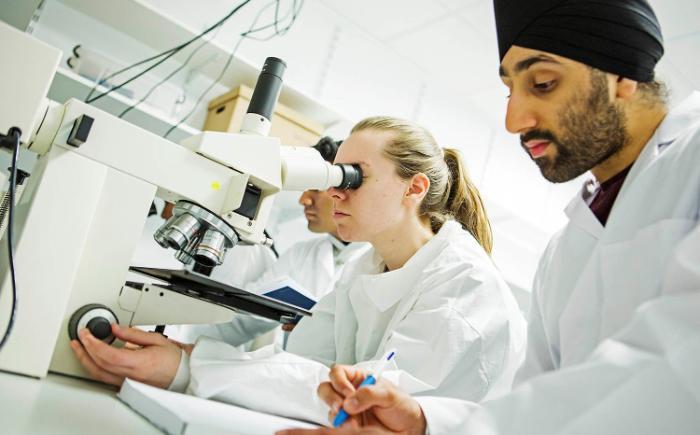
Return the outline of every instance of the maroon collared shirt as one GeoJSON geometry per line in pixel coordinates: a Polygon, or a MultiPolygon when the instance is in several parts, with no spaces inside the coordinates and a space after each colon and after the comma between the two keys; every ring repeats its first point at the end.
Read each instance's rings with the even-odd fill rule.
{"type": "Polygon", "coordinates": [[[604,182],[600,184],[597,194],[589,206],[591,210],[604,227],[605,226],[612,208],[621,188],[631,168],[631,165],[604,182]]]}

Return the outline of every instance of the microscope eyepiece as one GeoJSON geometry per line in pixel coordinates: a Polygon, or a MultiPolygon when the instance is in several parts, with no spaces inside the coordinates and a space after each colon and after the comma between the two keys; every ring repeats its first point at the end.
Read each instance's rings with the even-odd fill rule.
{"type": "Polygon", "coordinates": [[[362,168],[357,164],[334,164],[341,169],[343,174],[342,178],[342,182],[336,187],[340,189],[356,189],[361,186],[363,178],[362,168]]]}
{"type": "Polygon", "coordinates": [[[282,85],[282,81],[286,68],[286,64],[283,60],[273,57],[268,57],[265,61],[257,81],[248,109],[248,113],[256,114],[270,120],[280,93],[282,85]]]}

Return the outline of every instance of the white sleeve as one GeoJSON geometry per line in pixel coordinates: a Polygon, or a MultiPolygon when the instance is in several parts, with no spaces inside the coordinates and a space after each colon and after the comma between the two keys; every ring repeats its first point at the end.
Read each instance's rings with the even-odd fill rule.
{"type": "Polygon", "coordinates": [[[204,338],[199,340],[192,353],[190,362],[191,374],[190,392],[201,397],[214,399],[269,413],[326,424],[328,408],[317,396],[316,391],[319,384],[328,380],[329,365],[335,361],[334,326],[335,292],[331,292],[315,305],[312,317],[303,318],[290,335],[288,346],[294,353],[285,352],[273,345],[267,346],[253,352],[243,352],[224,343],[204,338]]]}
{"type": "MultiPolygon", "coordinates": [[[[244,313],[237,313],[231,322],[223,324],[209,325],[218,332],[223,341],[234,346],[238,346],[246,343],[253,339],[274,329],[280,326],[279,322],[273,320],[244,313]]],[[[206,333],[201,335],[207,335],[206,333]]]]}
{"type": "Polygon", "coordinates": [[[319,424],[327,424],[327,407],[318,397],[316,393],[317,386],[328,379],[329,368],[321,363],[283,351],[273,345],[267,346],[253,352],[243,352],[227,344],[204,338],[197,343],[192,353],[190,362],[191,378],[188,391],[195,395],[238,405],[258,411],[315,422],[319,424]]]}
{"type": "Polygon", "coordinates": [[[189,384],[190,378],[189,356],[184,349],[182,349],[180,362],[175,376],[168,388],[168,390],[178,392],[184,392],[189,384]]]}
{"type": "MultiPolygon", "coordinates": [[[[641,305],[628,325],[613,337],[601,343],[584,363],[538,376],[522,384],[507,396],[485,403],[481,409],[473,413],[466,412],[468,405],[464,404],[462,410],[452,408],[464,414],[462,422],[444,428],[446,433],[521,434],[556,435],[563,434],[588,434],[609,435],[632,432],[637,435],[668,434],[697,434],[700,425],[700,322],[700,227],[697,227],[678,247],[671,258],[664,283],[663,296],[641,305]]],[[[436,421],[427,414],[439,412],[430,403],[424,410],[428,421],[436,421]]]]}

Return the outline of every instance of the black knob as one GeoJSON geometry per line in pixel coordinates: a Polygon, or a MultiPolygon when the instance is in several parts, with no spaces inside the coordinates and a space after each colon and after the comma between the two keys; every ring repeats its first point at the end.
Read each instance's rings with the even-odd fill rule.
{"type": "Polygon", "coordinates": [[[94,121],[94,119],[87,115],[83,114],[74,122],[72,129],[66,142],[71,145],[75,147],[80,147],[83,143],[87,141],[88,137],[94,121]]]}
{"type": "Polygon", "coordinates": [[[68,334],[71,340],[80,338],[78,336],[79,329],[88,328],[92,335],[106,343],[110,344],[116,339],[111,331],[111,324],[119,322],[114,312],[104,305],[98,304],[88,304],[75,311],[69,320],[68,325],[68,334]]]}
{"type": "Polygon", "coordinates": [[[103,340],[107,338],[112,334],[111,329],[111,325],[109,321],[103,317],[96,317],[87,322],[86,328],[89,329],[93,336],[100,340],[103,340]]]}

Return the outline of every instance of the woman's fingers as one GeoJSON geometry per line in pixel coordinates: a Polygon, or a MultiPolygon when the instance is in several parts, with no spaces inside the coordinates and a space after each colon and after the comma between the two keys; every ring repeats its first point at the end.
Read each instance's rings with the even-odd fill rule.
{"type": "Polygon", "coordinates": [[[364,379],[364,372],[361,370],[350,366],[336,365],[330,369],[329,377],[331,385],[336,392],[344,397],[346,397],[354,393],[356,389],[355,385],[359,385],[358,379],[364,379]]]}
{"type": "Polygon", "coordinates": [[[96,364],[102,368],[121,376],[127,376],[126,370],[138,364],[136,351],[116,348],[101,341],[94,337],[87,329],[82,329],[79,333],[80,340],[84,348],[96,364]]]}
{"type": "Polygon", "coordinates": [[[119,386],[123,383],[124,377],[118,376],[107,371],[99,367],[85,350],[78,340],[72,340],[70,343],[71,348],[79,361],[91,376],[95,379],[108,384],[119,386]]]}
{"type": "Polygon", "coordinates": [[[354,395],[345,399],[343,406],[348,413],[355,414],[363,412],[373,407],[386,408],[390,408],[398,403],[399,400],[393,387],[384,384],[365,387],[358,389],[354,395]]]}
{"type": "Polygon", "coordinates": [[[113,334],[122,341],[131,343],[142,346],[155,345],[163,344],[169,340],[159,333],[145,331],[135,328],[124,328],[116,324],[112,324],[112,330],[113,334]]]}
{"type": "Polygon", "coordinates": [[[344,397],[338,394],[333,388],[329,382],[321,383],[317,389],[317,393],[320,398],[327,404],[330,409],[328,413],[328,420],[332,422],[342,406],[344,399],[344,397]]]}

